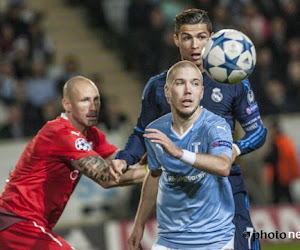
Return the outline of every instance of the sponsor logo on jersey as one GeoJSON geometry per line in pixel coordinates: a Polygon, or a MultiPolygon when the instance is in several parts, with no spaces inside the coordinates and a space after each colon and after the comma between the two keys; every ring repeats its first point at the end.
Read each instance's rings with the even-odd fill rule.
{"type": "Polygon", "coordinates": [[[250,105],[254,104],[255,100],[254,92],[251,90],[249,90],[247,94],[247,100],[249,105],[250,105]]]}
{"type": "Polygon", "coordinates": [[[224,125],[224,127],[220,126],[215,127],[218,129],[221,129],[225,131],[226,133],[226,129],[224,125]]]}
{"type": "Polygon", "coordinates": [[[217,88],[214,88],[212,91],[211,98],[214,102],[218,102],[217,103],[222,101],[223,97],[223,94],[221,93],[221,89],[217,88]]]}
{"type": "Polygon", "coordinates": [[[253,123],[261,120],[261,118],[262,117],[258,116],[245,123],[244,123],[240,125],[244,128],[247,126],[252,124],[253,123]]]}
{"type": "Polygon", "coordinates": [[[246,111],[248,115],[252,114],[254,112],[258,109],[258,107],[257,103],[255,103],[250,106],[246,108],[246,111]]]}
{"type": "Polygon", "coordinates": [[[80,134],[80,132],[71,131],[71,135],[72,134],[79,136],[80,134]]]}
{"type": "Polygon", "coordinates": [[[72,180],[76,180],[79,174],[79,170],[75,170],[71,172],[70,175],[70,179],[72,180]]]}
{"type": "Polygon", "coordinates": [[[259,126],[258,123],[259,122],[256,122],[251,125],[245,128],[246,133],[247,132],[251,131],[255,129],[259,126]]]}
{"type": "Polygon", "coordinates": [[[91,146],[90,145],[86,140],[82,138],[78,138],[75,143],[75,146],[77,150],[91,151],[89,150],[91,150],[91,146]]]}
{"type": "Polygon", "coordinates": [[[231,143],[227,141],[219,140],[221,141],[215,141],[213,144],[214,147],[225,146],[231,149],[232,147],[232,143],[231,143]]]}
{"type": "Polygon", "coordinates": [[[190,176],[183,176],[169,175],[165,175],[165,180],[169,182],[170,183],[188,182],[194,182],[194,181],[203,179],[207,174],[206,172],[200,172],[199,174],[190,176]]]}

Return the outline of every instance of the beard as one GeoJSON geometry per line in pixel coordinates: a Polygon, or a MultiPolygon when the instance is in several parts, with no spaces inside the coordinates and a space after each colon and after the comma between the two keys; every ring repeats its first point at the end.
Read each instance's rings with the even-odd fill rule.
{"type": "Polygon", "coordinates": [[[189,118],[195,113],[199,106],[196,106],[193,110],[187,113],[184,113],[179,110],[180,109],[175,108],[175,111],[177,115],[181,118],[186,120],[187,119],[189,118]]]}

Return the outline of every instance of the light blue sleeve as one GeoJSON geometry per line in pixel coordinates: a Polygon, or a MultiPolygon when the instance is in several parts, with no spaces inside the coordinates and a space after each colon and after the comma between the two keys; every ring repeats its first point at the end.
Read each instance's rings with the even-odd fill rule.
{"type": "Polygon", "coordinates": [[[147,151],[147,158],[149,170],[159,170],[161,165],[157,159],[155,152],[152,147],[155,145],[149,140],[151,139],[145,139],[145,143],[147,151]]]}
{"type": "Polygon", "coordinates": [[[219,119],[212,127],[209,132],[209,141],[208,139],[209,144],[209,148],[208,150],[210,155],[224,155],[228,156],[231,160],[232,156],[232,146],[233,140],[232,138],[231,129],[228,123],[223,119],[219,119]]]}

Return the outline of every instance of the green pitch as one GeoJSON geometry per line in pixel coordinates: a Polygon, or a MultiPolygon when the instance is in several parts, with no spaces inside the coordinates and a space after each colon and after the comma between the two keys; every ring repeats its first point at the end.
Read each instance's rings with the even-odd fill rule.
{"type": "Polygon", "coordinates": [[[263,250],[299,250],[300,248],[300,239],[299,241],[291,243],[282,244],[276,245],[278,244],[274,244],[262,245],[261,248],[263,250]]]}

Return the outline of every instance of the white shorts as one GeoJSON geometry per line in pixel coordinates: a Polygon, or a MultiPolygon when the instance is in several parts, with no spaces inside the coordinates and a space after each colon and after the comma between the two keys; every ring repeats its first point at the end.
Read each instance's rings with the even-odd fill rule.
{"type": "MultiPolygon", "coordinates": [[[[151,250],[183,250],[185,249],[180,249],[170,248],[160,245],[159,245],[155,243],[152,247],[151,250]]],[[[219,250],[234,250],[234,235],[233,238],[224,246],[219,250]]]]}

